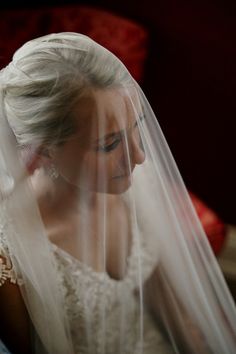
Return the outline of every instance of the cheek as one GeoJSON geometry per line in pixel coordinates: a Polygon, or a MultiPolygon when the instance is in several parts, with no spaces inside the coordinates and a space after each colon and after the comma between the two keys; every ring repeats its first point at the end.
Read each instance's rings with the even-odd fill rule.
{"type": "Polygon", "coordinates": [[[96,153],[91,164],[91,168],[95,169],[94,174],[95,174],[97,178],[101,178],[106,179],[108,178],[112,170],[113,161],[113,157],[109,154],[103,153],[96,153]]]}
{"type": "Polygon", "coordinates": [[[115,175],[117,171],[124,154],[122,148],[118,148],[108,153],[102,153],[96,152],[93,154],[88,154],[85,160],[85,166],[88,174],[90,174],[94,176],[97,180],[99,179],[108,180],[113,176],[115,175]]]}
{"type": "Polygon", "coordinates": [[[58,150],[56,154],[53,158],[57,167],[62,176],[67,176],[74,179],[78,174],[80,169],[81,169],[81,163],[83,159],[84,152],[72,143],[68,143],[58,150]]]}
{"type": "Polygon", "coordinates": [[[127,148],[125,144],[123,143],[121,143],[110,155],[108,161],[109,176],[114,176],[125,173],[126,172],[129,159],[127,153],[127,148]]]}

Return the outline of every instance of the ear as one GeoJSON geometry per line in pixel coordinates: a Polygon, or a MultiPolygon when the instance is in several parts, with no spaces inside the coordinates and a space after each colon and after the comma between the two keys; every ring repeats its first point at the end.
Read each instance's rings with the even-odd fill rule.
{"type": "Polygon", "coordinates": [[[25,162],[26,168],[30,176],[31,175],[32,175],[36,169],[38,169],[41,165],[40,156],[38,154],[34,154],[32,157],[25,162]]]}
{"type": "Polygon", "coordinates": [[[41,148],[34,151],[28,151],[28,153],[26,154],[24,154],[23,159],[27,170],[30,175],[32,175],[36,169],[50,165],[50,163],[51,159],[49,154],[46,149],[41,148]]]}

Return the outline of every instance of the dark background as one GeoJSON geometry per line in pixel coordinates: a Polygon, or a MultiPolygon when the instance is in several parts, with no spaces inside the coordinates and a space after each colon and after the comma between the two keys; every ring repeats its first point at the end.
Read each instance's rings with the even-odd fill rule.
{"type": "MultiPolygon", "coordinates": [[[[228,223],[236,224],[236,159],[235,155],[236,145],[235,133],[236,127],[236,0],[177,0],[151,0],[139,1],[132,0],[62,1],[34,1],[29,6],[23,1],[8,1],[0,4],[0,9],[14,9],[31,8],[35,9],[46,6],[77,4],[88,4],[105,9],[134,20],[145,26],[150,33],[150,47],[142,87],[156,114],[187,187],[195,193],[228,223]]],[[[2,16],[0,21],[6,21],[2,16]]]]}

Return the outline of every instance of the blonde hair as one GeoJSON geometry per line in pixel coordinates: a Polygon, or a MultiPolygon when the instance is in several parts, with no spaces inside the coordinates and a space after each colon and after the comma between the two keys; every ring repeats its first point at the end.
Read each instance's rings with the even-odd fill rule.
{"type": "Polygon", "coordinates": [[[62,33],[50,34],[27,42],[15,52],[12,62],[1,71],[0,77],[3,93],[3,102],[6,116],[20,146],[27,146],[33,144],[39,146],[43,144],[55,145],[63,143],[75,130],[72,111],[75,104],[89,88],[103,88],[123,84],[132,78],[125,67],[116,56],[85,35],[69,32],[62,33]]]}

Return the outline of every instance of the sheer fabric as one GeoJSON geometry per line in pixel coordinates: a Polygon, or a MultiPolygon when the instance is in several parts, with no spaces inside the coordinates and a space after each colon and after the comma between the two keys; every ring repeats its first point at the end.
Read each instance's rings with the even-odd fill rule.
{"type": "MultiPolygon", "coordinates": [[[[143,92],[116,57],[87,37],[78,34],[66,33],[46,36],[27,43],[15,55],[11,64],[1,73],[2,93],[0,142],[1,238],[8,250],[21,291],[35,330],[34,348],[36,353],[130,353],[234,353],[236,348],[236,316],[234,304],[219,267],[213,254],[157,120],[143,92]],[[59,136],[60,130],[53,129],[46,141],[31,137],[33,146],[45,154],[45,148],[53,165],[37,168],[32,175],[28,175],[25,168],[25,159],[19,146],[28,123],[22,131],[17,119],[23,119],[25,112],[18,113],[19,101],[9,101],[20,90],[24,89],[25,104],[32,105],[36,97],[42,101],[37,114],[37,125],[46,106],[45,89],[50,84],[51,93],[61,85],[61,80],[68,81],[72,87],[78,79],[86,82],[86,89],[81,97],[73,102],[73,115],[74,129],[62,144],[49,144],[52,135],[59,136]],[[100,82],[104,79],[104,72],[114,72],[116,83],[106,82],[101,89],[92,76],[87,76],[87,60],[97,66],[99,59],[102,64],[100,82]],[[69,58],[61,55],[65,49],[70,50],[71,56],[80,55],[77,67],[77,76],[68,80],[69,58]],[[63,59],[64,73],[58,71],[57,80],[52,82],[52,73],[63,59]],[[16,76],[21,77],[20,88],[12,88],[16,76]],[[40,63],[36,72],[32,68],[36,60],[40,63]],[[32,83],[38,84],[38,91],[32,92],[32,83]],[[43,59],[46,52],[47,60],[43,59]]],[[[2,278],[6,268],[9,275],[10,268],[2,267],[2,278]]],[[[28,157],[32,151],[27,147],[28,157]]]]}

